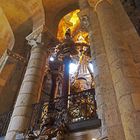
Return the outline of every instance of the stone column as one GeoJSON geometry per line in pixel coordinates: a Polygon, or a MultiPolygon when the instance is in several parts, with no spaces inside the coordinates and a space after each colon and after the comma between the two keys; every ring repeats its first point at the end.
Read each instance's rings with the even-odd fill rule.
{"type": "Polygon", "coordinates": [[[107,137],[111,140],[117,140],[122,139],[120,140],[125,140],[122,124],[116,98],[114,87],[108,62],[104,45],[104,42],[102,36],[98,19],[97,15],[93,9],[87,5],[86,7],[81,9],[81,19],[87,27],[89,34],[90,42],[90,46],[92,57],[94,69],[95,87],[96,98],[97,104],[97,111],[98,115],[102,122],[101,132],[100,137],[104,138],[107,137]]]}
{"type": "Polygon", "coordinates": [[[23,81],[20,89],[19,93],[14,109],[11,119],[6,136],[5,140],[15,140],[17,134],[24,134],[27,130],[28,129],[32,111],[32,105],[38,101],[40,97],[40,92],[43,78],[44,74],[45,67],[46,61],[46,53],[44,45],[43,45],[40,43],[32,43],[34,44],[31,50],[31,55],[28,64],[23,81]]]}
{"type": "Polygon", "coordinates": [[[127,44],[123,39],[122,36],[121,29],[119,26],[119,20],[117,20],[112,4],[112,0],[99,0],[101,1],[95,0],[89,0],[89,3],[94,5],[94,9],[96,12],[98,17],[102,35],[108,60],[114,86],[117,98],[117,102],[119,107],[119,109],[121,116],[122,123],[125,135],[126,140],[139,140],[140,138],[140,132],[139,134],[140,126],[140,100],[139,102],[140,96],[140,86],[139,88],[140,80],[140,76],[135,66],[131,52],[127,44]]]}
{"type": "MultiPolygon", "coordinates": [[[[93,40],[93,45],[91,49],[91,50],[94,54],[93,55],[93,63],[95,71],[95,80],[97,84],[96,85],[96,98],[99,102],[98,106],[98,110],[100,110],[101,111],[103,116],[102,117],[105,122],[103,123],[105,123],[109,140],[116,140],[120,139],[123,140],[125,139],[124,134],[123,128],[122,126],[122,122],[120,117],[120,113],[118,108],[116,96],[112,79],[107,58],[103,40],[101,33],[100,27],[96,13],[92,10],[91,13],[92,26],[92,31],[91,29],[90,36],[92,42],[93,40]],[[92,33],[93,31],[93,35],[92,33]]],[[[104,133],[102,133],[103,135],[104,137],[104,133]]],[[[103,130],[105,128],[104,126],[103,130]]]]}
{"type": "Polygon", "coordinates": [[[133,56],[134,61],[140,73],[140,35],[139,37],[138,33],[135,28],[128,16],[126,12],[123,7],[123,6],[120,1],[121,0],[113,0],[113,4],[116,14],[116,15],[119,20],[120,27],[123,35],[124,40],[126,40],[129,45],[130,48],[133,56]]]}

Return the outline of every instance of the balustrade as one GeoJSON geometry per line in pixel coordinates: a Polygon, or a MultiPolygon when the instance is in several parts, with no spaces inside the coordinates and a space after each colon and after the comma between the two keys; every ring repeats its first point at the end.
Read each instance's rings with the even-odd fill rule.
{"type": "Polygon", "coordinates": [[[37,135],[36,136],[46,135],[51,137],[56,136],[57,132],[61,131],[61,132],[65,131],[69,131],[69,124],[71,124],[87,120],[94,119],[94,118],[97,119],[96,108],[95,94],[95,90],[94,89],[90,89],[78,93],[74,93],[67,96],[64,96],[56,98],[54,100],[47,102],[41,102],[38,104],[33,105],[33,111],[31,121],[29,128],[29,136],[37,135]],[[62,103],[66,101],[67,103],[67,108],[64,107],[62,103]],[[48,109],[49,107],[49,111],[48,109]]]}
{"type": "MultiPolygon", "coordinates": [[[[50,138],[54,137],[60,132],[67,133],[71,131],[69,125],[82,122],[84,121],[96,119],[98,118],[96,112],[95,89],[90,89],[77,93],[71,93],[70,95],[66,96],[59,97],[49,101],[43,101],[39,103],[33,105],[33,110],[32,115],[27,133],[26,135],[25,133],[25,137],[30,137],[35,138],[42,136],[47,136],[50,138]],[[67,103],[67,108],[62,105],[65,100],[67,103]]],[[[4,136],[6,133],[9,123],[12,112],[11,110],[10,112],[0,115],[0,136],[4,136]]]]}

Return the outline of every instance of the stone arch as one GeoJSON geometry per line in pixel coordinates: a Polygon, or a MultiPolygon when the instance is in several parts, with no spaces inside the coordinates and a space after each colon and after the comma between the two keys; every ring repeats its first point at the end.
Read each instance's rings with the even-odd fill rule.
{"type": "MultiPolygon", "coordinates": [[[[69,0],[65,1],[61,0],[61,5],[59,4],[54,6],[55,5],[52,5],[52,7],[49,8],[48,6],[47,8],[47,3],[44,2],[43,5],[44,5],[45,13],[46,24],[51,33],[52,33],[56,36],[58,28],[58,25],[62,17],[64,16],[70,12],[79,8],[79,6],[78,1],[73,0],[69,0]],[[52,8],[53,7],[55,7],[56,10],[55,11],[54,9],[52,13],[52,8]],[[47,14],[48,13],[50,14],[47,14]]],[[[55,4],[55,2],[56,1],[58,0],[56,0],[53,3],[55,4]]],[[[57,4],[59,2],[56,2],[57,4]]]]}
{"type": "Polygon", "coordinates": [[[56,16],[55,18],[56,24],[56,30],[58,30],[58,25],[61,19],[66,15],[72,11],[73,11],[77,9],[79,9],[79,7],[78,3],[74,3],[76,4],[69,5],[61,10],[56,16]]]}

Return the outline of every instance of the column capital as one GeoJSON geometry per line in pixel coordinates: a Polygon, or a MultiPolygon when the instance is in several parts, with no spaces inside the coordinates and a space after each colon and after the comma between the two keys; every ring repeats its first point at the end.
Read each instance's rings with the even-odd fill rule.
{"type": "Polygon", "coordinates": [[[41,34],[43,30],[43,26],[41,26],[35,30],[30,34],[26,37],[26,39],[28,42],[28,44],[32,47],[34,47],[41,46],[37,44],[42,44],[42,39],[41,41],[42,35],[41,34]]]}
{"type": "Polygon", "coordinates": [[[46,50],[48,46],[51,47],[53,47],[57,45],[59,41],[51,34],[46,26],[47,25],[41,25],[40,27],[35,30],[30,34],[26,37],[26,41],[27,40],[29,45],[34,48],[35,47],[46,47],[46,50]]]}

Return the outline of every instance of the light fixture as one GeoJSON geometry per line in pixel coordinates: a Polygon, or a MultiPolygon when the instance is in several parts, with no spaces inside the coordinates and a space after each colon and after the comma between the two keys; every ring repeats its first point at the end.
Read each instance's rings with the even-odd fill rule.
{"type": "Polygon", "coordinates": [[[98,140],[96,138],[92,138],[92,140],[98,140]]]}
{"type": "Polygon", "coordinates": [[[54,61],[54,57],[52,55],[49,60],[52,61],[54,61]]]}
{"type": "Polygon", "coordinates": [[[70,74],[74,74],[76,71],[78,67],[78,65],[74,63],[70,63],[69,68],[69,72],[70,74]]]}

